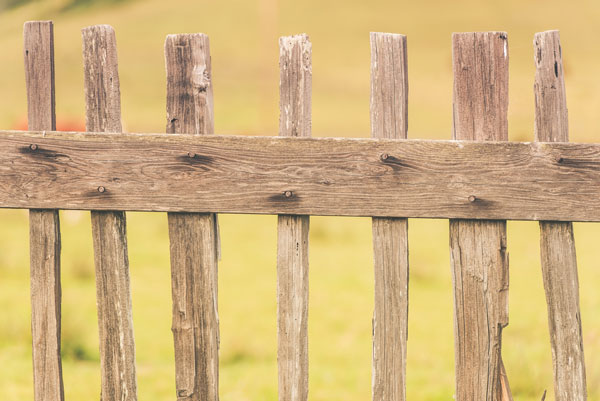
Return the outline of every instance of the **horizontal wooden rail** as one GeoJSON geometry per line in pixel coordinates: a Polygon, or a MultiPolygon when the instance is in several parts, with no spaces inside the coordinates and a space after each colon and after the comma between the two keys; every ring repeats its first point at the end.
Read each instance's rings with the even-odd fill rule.
{"type": "Polygon", "coordinates": [[[235,213],[444,218],[578,221],[600,221],[600,144],[361,139],[170,135],[158,134],[133,134],[0,131],[0,207],[13,208],[168,211],[235,213]]]}

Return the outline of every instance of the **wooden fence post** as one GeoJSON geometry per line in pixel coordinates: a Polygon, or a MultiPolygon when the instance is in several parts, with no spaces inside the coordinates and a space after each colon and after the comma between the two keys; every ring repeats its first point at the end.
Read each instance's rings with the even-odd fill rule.
{"type": "MultiPolygon", "coordinates": [[[[216,214],[168,213],[172,280],[173,316],[172,329],[174,338],[176,373],[176,391],[178,399],[198,401],[218,401],[219,353],[219,327],[217,302],[218,224],[216,214]]],[[[167,76],[167,133],[205,135],[214,134],[213,111],[213,89],[209,43],[208,37],[203,34],[168,35],[165,44],[165,52],[167,76]]],[[[192,161],[198,157],[191,148],[185,156],[192,161]]]]}
{"type": "MultiPolygon", "coordinates": [[[[308,397],[308,340],[309,264],[308,246],[310,216],[278,215],[277,276],[278,334],[278,400],[283,401],[306,401],[308,397]]],[[[279,136],[309,137],[311,133],[312,47],[306,34],[280,38],[280,121],[279,136]]],[[[286,188],[283,196],[290,197],[295,196],[292,188],[286,188]]]]}
{"type": "MultiPolygon", "coordinates": [[[[61,242],[58,210],[29,210],[30,226],[30,256],[31,288],[34,400],[39,401],[62,401],[64,397],[61,356],[61,301],[60,258],[61,242]]],[[[55,130],[55,94],[53,21],[32,21],[24,24],[24,52],[28,107],[28,130],[55,130]]]]}
{"type": "MultiPolygon", "coordinates": [[[[461,401],[481,400],[492,401],[511,399],[501,357],[501,331],[508,323],[508,255],[506,251],[506,221],[450,220],[450,242],[455,304],[455,334],[456,400],[461,401]]],[[[453,34],[454,114],[453,139],[464,140],[508,140],[507,118],[508,98],[508,54],[507,35],[503,31],[453,34]]],[[[484,199],[472,188],[465,188],[464,202],[473,208],[484,207],[486,202],[494,199],[484,199]]]]}
{"type": "MultiPolygon", "coordinates": [[[[579,300],[579,289],[575,246],[572,222],[540,221],[540,243],[542,271],[548,309],[548,317],[554,369],[554,381],[555,397],[556,401],[587,400],[586,380],[579,300]]],[[[548,31],[535,34],[534,40],[534,56],[536,71],[534,88],[535,96],[535,141],[552,142],[568,142],[568,117],[559,31],[548,31]]]]}
{"type": "MultiPolygon", "coordinates": [[[[372,221],[375,282],[375,305],[373,319],[373,359],[372,392],[374,401],[404,401],[406,397],[406,353],[408,333],[408,287],[409,271],[408,248],[408,220],[404,218],[380,218],[374,217],[372,221]]],[[[381,33],[371,33],[371,129],[373,138],[407,139],[408,123],[408,89],[406,39],[404,35],[381,33]]]]}
{"type": "MultiPolygon", "coordinates": [[[[133,328],[125,213],[121,211],[91,211],[92,230],[95,260],[98,315],[100,342],[101,372],[101,397],[103,401],[137,400],[137,389],[135,363],[135,349],[133,328]]],[[[98,25],[82,29],[86,110],[86,130],[94,132],[122,132],[121,120],[120,93],[115,32],[112,27],[105,25],[98,25]]],[[[94,188],[100,197],[110,195],[111,187],[108,176],[105,182],[101,182],[94,188]]]]}

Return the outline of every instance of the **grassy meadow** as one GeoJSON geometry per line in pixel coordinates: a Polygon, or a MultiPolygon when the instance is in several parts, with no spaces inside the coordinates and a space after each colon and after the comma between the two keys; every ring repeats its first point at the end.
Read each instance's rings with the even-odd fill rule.
{"type": "MultiPolygon", "coordinates": [[[[0,71],[0,128],[22,128],[27,115],[22,50],[22,26],[26,20],[51,19],[55,21],[56,100],[59,129],[83,128],[84,105],[80,28],[95,24],[111,24],[117,31],[124,126],[129,132],[163,132],[166,124],[163,43],[168,33],[203,32],[210,36],[215,96],[215,124],[217,134],[276,135],[278,123],[278,36],[307,32],[313,44],[313,136],[369,137],[369,31],[384,31],[408,34],[409,74],[409,138],[450,139],[452,119],[451,33],[455,31],[506,30],[509,38],[510,76],[509,139],[533,141],[533,33],[549,29],[561,29],[572,142],[599,142],[600,113],[600,52],[592,38],[600,36],[600,4],[594,1],[510,0],[500,2],[425,0],[417,2],[382,1],[194,0],[167,2],[159,0],[101,1],[43,0],[6,8],[0,0],[0,47],[4,59],[0,71]]],[[[371,397],[371,321],[373,306],[373,280],[370,218],[312,217],[310,237],[310,400],[365,400],[371,397]]],[[[224,215],[220,217],[223,256],[219,266],[219,314],[221,326],[220,392],[222,401],[277,400],[276,333],[276,216],[224,215]]],[[[410,220],[410,293],[407,389],[410,400],[451,400],[454,394],[453,299],[450,275],[447,220],[410,220]]],[[[169,249],[166,214],[127,213],[139,400],[170,400],[175,397],[171,312],[169,249]]],[[[510,254],[510,323],[503,336],[503,356],[515,400],[539,401],[548,389],[547,401],[554,399],[546,308],[539,261],[539,230],[536,222],[508,222],[508,247],[510,254]]],[[[98,399],[101,392],[90,219],[88,212],[62,211],[63,364],[66,400],[98,399]]],[[[22,210],[0,210],[0,398],[7,401],[33,399],[29,297],[28,214],[22,210]]],[[[600,291],[599,224],[575,224],[589,399],[600,400],[600,291]]]]}

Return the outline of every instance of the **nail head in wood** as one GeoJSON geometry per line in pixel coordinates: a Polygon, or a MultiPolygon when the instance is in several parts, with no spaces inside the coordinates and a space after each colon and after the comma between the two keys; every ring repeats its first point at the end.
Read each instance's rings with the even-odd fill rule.
{"type": "Polygon", "coordinates": [[[389,157],[390,156],[386,153],[385,153],[381,155],[380,158],[383,161],[387,160],[389,157]]]}
{"type": "Polygon", "coordinates": [[[37,145],[35,144],[31,144],[29,147],[31,151],[36,151],[37,149],[37,145]]]}
{"type": "Polygon", "coordinates": [[[475,195],[470,195],[468,198],[469,202],[473,202],[472,203],[476,201],[477,199],[475,195]]]}
{"type": "Polygon", "coordinates": [[[97,192],[104,193],[105,191],[105,187],[103,186],[99,186],[97,190],[99,191],[97,192]]]}
{"type": "Polygon", "coordinates": [[[284,194],[286,198],[291,198],[293,196],[293,192],[291,191],[284,191],[286,192],[284,194]]]}

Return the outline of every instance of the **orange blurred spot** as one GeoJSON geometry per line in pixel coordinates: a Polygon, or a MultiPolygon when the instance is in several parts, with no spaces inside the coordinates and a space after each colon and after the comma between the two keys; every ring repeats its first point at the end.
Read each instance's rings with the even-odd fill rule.
{"type": "MultiPolygon", "coordinates": [[[[85,123],[83,120],[70,118],[58,117],[56,123],[56,131],[74,131],[81,132],[86,131],[85,127],[85,123]]],[[[27,116],[23,116],[16,121],[12,126],[11,129],[24,131],[28,130],[27,116]]]]}

